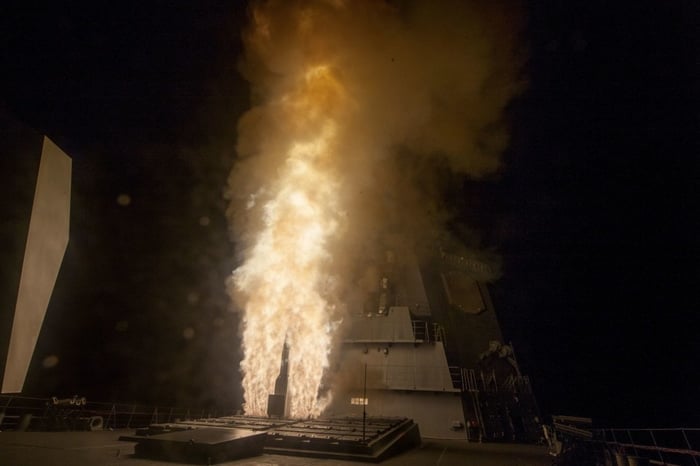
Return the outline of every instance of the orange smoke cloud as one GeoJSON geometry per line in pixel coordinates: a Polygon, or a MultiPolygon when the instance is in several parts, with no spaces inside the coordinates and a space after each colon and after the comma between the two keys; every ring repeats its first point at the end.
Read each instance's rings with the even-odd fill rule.
{"type": "Polygon", "coordinates": [[[517,52],[517,12],[495,1],[483,5],[458,1],[430,2],[332,1],[277,1],[258,2],[251,7],[250,24],[244,35],[245,56],[240,69],[251,85],[254,106],[239,120],[238,161],[229,178],[230,207],[228,212],[236,242],[241,248],[242,265],[232,273],[231,294],[243,312],[242,329],[244,356],[241,366],[247,414],[263,415],[266,411],[268,394],[273,393],[285,338],[289,346],[289,414],[294,417],[318,416],[328,401],[319,398],[322,377],[329,366],[335,331],[343,317],[343,295],[358,278],[354,276],[356,259],[381,231],[392,230],[415,239],[424,232],[434,230],[443,215],[442,200],[434,198],[435,166],[441,164],[453,172],[479,176],[499,169],[499,156],[507,144],[507,130],[502,117],[503,109],[523,84],[516,78],[520,63],[517,52]]]}

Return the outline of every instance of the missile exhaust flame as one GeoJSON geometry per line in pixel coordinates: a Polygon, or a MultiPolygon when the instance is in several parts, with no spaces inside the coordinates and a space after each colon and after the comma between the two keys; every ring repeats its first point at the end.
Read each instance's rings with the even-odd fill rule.
{"type": "Polygon", "coordinates": [[[327,0],[293,1],[272,0],[253,3],[250,18],[251,24],[244,36],[246,54],[241,71],[251,83],[254,106],[239,120],[238,161],[229,178],[230,205],[228,213],[236,243],[242,252],[242,264],[232,273],[230,293],[242,312],[241,330],[244,353],[241,365],[246,415],[266,415],[268,395],[273,394],[285,340],[289,348],[288,363],[287,413],[294,418],[318,417],[329,400],[320,396],[324,374],[329,368],[344,295],[363,273],[360,257],[382,230],[399,229],[415,243],[423,232],[432,232],[437,221],[444,218],[433,195],[442,181],[431,167],[447,165],[452,172],[477,176],[497,170],[499,154],[507,141],[500,112],[520,86],[513,77],[518,62],[512,56],[513,18],[498,1],[486,2],[483,8],[459,0],[440,2],[399,2],[401,11],[389,2],[327,0]],[[403,149],[404,157],[396,157],[397,147],[403,149]]]}
{"type": "Polygon", "coordinates": [[[244,373],[243,386],[245,393],[246,413],[252,415],[266,415],[268,395],[274,392],[274,384],[279,371],[279,357],[286,338],[290,346],[289,370],[293,375],[288,386],[289,412],[291,416],[303,418],[318,415],[324,407],[317,399],[323,372],[328,365],[332,308],[327,299],[327,263],[333,259],[327,248],[328,240],[338,232],[341,221],[337,196],[339,175],[324,160],[333,156],[330,152],[335,133],[335,124],[325,108],[335,96],[323,91],[331,79],[323,67],[314,67],[306,74],[302,88],[290,95],[286,95],[275,104],[280,112],[290,116],[301,115],[308,121],[299,127],[301,135],[292,135],[286,143],[286,157],[276,175],[265,188],[266,200],[262,208],[263,226],[245,263],[234,272],[234,281],[238,290],[248,297],[244,321],[243,344],[246,351],[241,367],[244,373]],[[303,134],[316,133],[313,139],[304,139],[303,134]]]}

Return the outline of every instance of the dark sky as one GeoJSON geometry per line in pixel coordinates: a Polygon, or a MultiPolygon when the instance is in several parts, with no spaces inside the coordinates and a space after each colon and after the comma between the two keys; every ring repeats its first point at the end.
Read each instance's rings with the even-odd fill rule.
{"type": "MultiPolygon", "coordinates": [[[[486,180],[455,182],[451,199],[463,218],[478,226],[485,244],[501,252],[505,275],[491,288],[505,336],[513,342],[522,367],[531,376],[544,413],[587,415],[606,425],[699,425],[700,411],[693,375],[700,360],[698,301],[696,294],[698,213],[695,194],[698,122],[698,8],[695,2],[528,2],[526,90],[508,109],[513,131],[502,172],[486,180]]],[[[237,73],[241,27],[246,21],[245,3],[202,1],[148,3],[39,8],[24,6],[3,15],[0,76],[4,108],[30,127],[49,136],[74,158],[72,236],[27,384],[35,394],[86,395],[94,399],[141,400],[149,402],[237,405],[237,317],[228,311],[222,282],[233,267],[233,246],[228,238],[222,191],[234,157],[236,120],[249,105],[247,85],[237,73]],[[44,369],[41,361],[55,353],[60,364],[44,369]],[[118,195],[129,194],[132,203],[121,207],[118,195]]]]}

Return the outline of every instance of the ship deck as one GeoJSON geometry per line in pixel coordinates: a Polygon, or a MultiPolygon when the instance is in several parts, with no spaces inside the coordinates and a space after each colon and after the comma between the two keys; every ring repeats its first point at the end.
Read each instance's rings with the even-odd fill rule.
{"type": "MultiPolygon", "coordinates": [[[[171,466],[175,463],[136,458],[134,452],[135,442],[118,441],[120,436],[132,434],[134,430],[106,430],[89,432],[0,432],[0,455],[3,464],[15,466],[37,466],[49,464],[56,466],[90,465],[99,466],[123,465],[128,466],[171,466]]],[[[466,464],[473,466],[551,466],[552,460],[545,447],[532,445],[485,443],[470,443],[458,440],[423,439],[421,446],[386,460],[380,464],[390,466],[412,466],[466,464]]],[[[220,465],[255,466],[289,465],[294,466],[328,465],[345,466],[364,464],[360,462],[264,454],[259,456],[221,463],[220,465]]]]}

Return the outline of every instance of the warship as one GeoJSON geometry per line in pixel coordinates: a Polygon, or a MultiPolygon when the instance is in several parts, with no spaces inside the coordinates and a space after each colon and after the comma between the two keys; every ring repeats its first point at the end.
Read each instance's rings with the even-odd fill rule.
{"type": "Polygon", "coordinates": [[[529,377],[521,372],[513,346],[504,340],[488,287],[496,275],[487,263],[439,244],[417,251],[390,234],[364,259],[366,286],[349,293],[335,362],[324,385],[334,394],[322,417],[314,419],[292,419],[287,404],[288,348],[280,356],[280,373],[273,393],[269,393],[267,416],[226,415],[115,403],[88,402],[85,398],[33,398],[22,395],[24,381],[68,240],[71,158],[46,136],[22,147],[40,148],[41,155],[28,167],[39,171],[33,197],[20,206],[27,212],[26,248],[16,277],[17,301],[11,303],[4,292],[4,312],[0,326],[2,388],[0,406],[0,456],[13,465],[56,464],[159,464],[163,461],[245,464],[309,464],[310,458],[318,462],[382,462],[386,464],[551,464],[550,454],[570,464],[612,464],[613,459],[664,464],[697,464],[698,452],[693,449],[697,428],[655,435],[682,435],[686,445],[649,446],[633,431],[611,429],[593,432],[590,419],[556,416],[553,429],[543,425],[529,377]],[[580,442],[597,446],[585,461],[571,453],[580,442]],[[678,462],[666,461],[676,455],[678,462]]]}
{"type": "MultiPolygon", "coordinates": [[[[398,247],[381,251],[378,257],[364,257],[366,287],[350,294],[340,334],[342,340],[325,388],[332,390],[333,398],[320,422],[328,425],[295,425],[293,430],[306,429],[314,439],[320,430],[368,445],[375,442],[414,447],[423,438],[471,441],[535,441],[540,438],[539,416],[528,378],[520,373],[511,346],[504,343],[484,278],[491,274],[488,266],[470,257],[461,257],[435,247],[421,263],[413,250],[398,247]],[[387,431],[396,437],[387,441],[387,431]]],[[[40,154],[33,154],[28,170],[38,171],[31,201],[21,206],[28,216],[24,254],[18,267],[17,300],[3,307],[16,312],[3,314],[2,325],[2,430],[57,430],[79,426],[88,430],[121,427],[140,427],[133,413],[127,425],[120,425],[116,408],[89,410],[83,398],[59,399],[54,397],[22,403],[22,389],[68,241],[70,212],[71,158],[46,136],[42,136],[40,154]],[[19,405],[35,404],[33,415],[22,413],[19,405]]],[[[286,401],[287,369],[287,348],[280,358],[280,378],[268,401],[268,420],[231,416],[215,421],[222,427],[274,432],[279,439],[284,426],[292,425],[286,401]]],[[[6,132],[24,152],[37,150],[39,136],[28,130],[19,131],[17,122],[5,121],[5,126],[18,130],[6,132]]],[[[398,446],[375,448],[373,452],[359,452],[381,460],[398,446]]],[[[148,437],[153,438],[154,430],[178,431],[174,425],[165,428],[156,415],[148,437]]],[[[180,421],[195,422],[183,428],[190,431],[196,424],[195,416],[180,416],[180,421]]],[[[142,445],[137,451],[153,449],[142,445]]]]}

